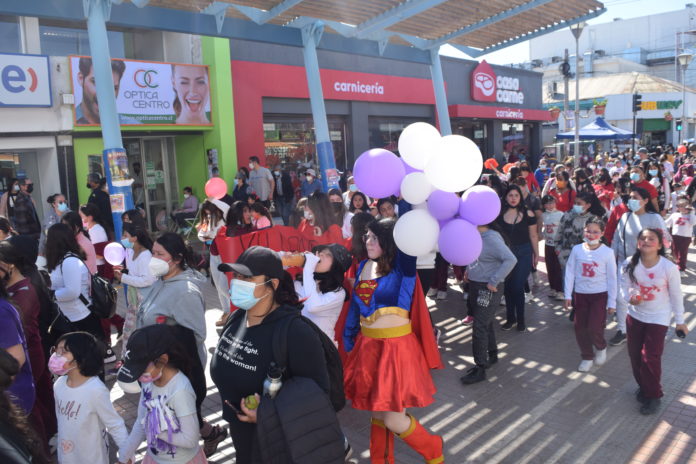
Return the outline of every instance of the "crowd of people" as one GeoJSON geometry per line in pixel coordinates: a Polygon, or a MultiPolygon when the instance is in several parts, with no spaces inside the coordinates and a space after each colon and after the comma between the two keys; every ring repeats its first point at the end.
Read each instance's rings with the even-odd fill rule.
{"type": "MultiPolygon", "coordinates": [[[[62,194],[50,195],[44,223],[38,221],[29,179],[13,182],[0,201],[0,455],[4,462],[49,462],[54,452],[59,463],[109,463],[109,436],[117,445],[119,463],[131,463],[143,442],[147,442],[143,463],[204,463],[230,434],[238,463],[273,462],[343,463],[353,453],[335,414],[350,400],[351,407],[371,412],[370,457],[372,463],[394,463],[394,437],[401,439],[431,464],[444,462],[443,438],[430,432],[407,410],[432,404],[435,387],[429,370],[443,367],[438,350],[439,331],[431,319],[425,299],[448,300],[450,264],[435,249],[422,256],[408,256],[397,247],[392,233],[397,220],[413,207],[399,197],[368,198],[348,172],[337,187],[325,192],[312,166],[297,170],[264,167],[257,156],[237,172],[231,193],[199,202],[192,187],[184,188],[185,202],[172,215],[182,233],[166,232],[154,236],[139,209],[122,213],[123,236],[114,238],[114,223],[103,178],[89,174],[90,201],[71,212],[62,194]],[[259,246],[248,247],[234,262],[224,262],[226,238],[265,232],[279,224],[292,227],[315,246],[305,250],[273,250],[259,246]],[[92,292],[94,275],[123,286],[124,303],[112,317],[98,317],[92,292]],[[105,380],[114,378],[125,393],[139,394],[137,419],[129,432],[110,400],[105,380]],[[222,332],[208,364],[205,289],[212,283],[224,315],[216,323],[222,332]],[[222,398],[222,416],[229,426],[211,425],[205,419],[200,408],[207,394],[206,369],[222,398]],[[124,262],[114,265],[104,258],[107,245],[116,240],[125,248],[124,262]],[[204,251],[196,254],[184,237],[193,226],[204,251]]],[[[666,332],[674,319],[679,337],[687,335],[681,286],[696,222],[695,144],[688,149],[604,153],[582,164],[542,156],[534,168],[525,160],[511,160],[502,167],[488,162],[479,182],[499,193],[501,214],[489,224],[478,226],[483,246],[478,260],[466,267],[453,266],[454,285],[461,288],[467,307],[461,323],[472,326],[473,365],[460,380],[465,386],[486,380],[486,371],[498,362],[497,330],[527,332],[526,308],[534,289],[548,284],[551,296],[570,312],[579,349],[580,373],[606,362],[608,345],[627,345],[642,415],[658,411],[661,397],[661,360],[666,332]],[[617,331],[608,341],[603,334],[609,317],[616,317],[617,331]],[[543,257],[548,283],[542,282],[536,269],[543,257]],[[495,316],[502,303],[506,318],[499,327],[495,316]]]]}

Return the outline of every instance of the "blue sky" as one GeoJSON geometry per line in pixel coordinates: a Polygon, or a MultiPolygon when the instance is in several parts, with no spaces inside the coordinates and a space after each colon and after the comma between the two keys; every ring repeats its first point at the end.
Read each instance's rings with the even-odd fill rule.
{"type": "MultiPolygon", "coordinates": [[[[612,21],[615,18],[627,19],[671,11],[680,10],[685,8],[685,4],[690,2],[684,0],[607,0],[603,2],[608,11],[598,17],[587,22],[590,24],[598,24],[612,21]]],[[[496,64],[507,64],[524,62],[529,60],[529,46],[527,42],[523,42],[501,50],[478,58],[478,60],[486,59],[488,62],[496,64]]],[[[445,55],[468,58],[468,56],[450,46],[446,46],[441,49],[441,53],[445,55]]]]}

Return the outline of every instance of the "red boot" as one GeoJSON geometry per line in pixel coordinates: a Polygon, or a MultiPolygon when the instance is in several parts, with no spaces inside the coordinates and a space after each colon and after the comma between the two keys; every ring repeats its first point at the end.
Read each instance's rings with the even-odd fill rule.
{"type": "Polygon", "coordinates": [[[413,449],[424,457],[427,464],[437,464],[444,463],[443,446],[443,439],[439,436],[430,434],[414,417],[409,414],[411,420],[411,424],[405,432],[398,436],[413,449]]]}
{"type": "Polygon", "coordinates": [[[371,423],[370,446],[370,458],[372,464],[394,464],[394,435],[390,430],[386,428],[384,422],[378,419],[372,418],[371,423]]]}

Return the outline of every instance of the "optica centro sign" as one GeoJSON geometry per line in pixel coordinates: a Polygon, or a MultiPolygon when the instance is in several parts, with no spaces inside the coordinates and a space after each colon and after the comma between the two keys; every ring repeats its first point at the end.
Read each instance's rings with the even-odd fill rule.
{"type": "Polygon", "coordinates": [[[49,61],[47,56],[38,55],[0,54],[0,107],[52,107],[52,99],[50,85],[49,61]]]}
{"type": "Polygon", "coordinates": [[[524,104],[524,94],[520,89],[519,79],[514,77],[504,76],[497,75],[491,66],[484,60],[471,72],[471,99],[476,101],[520,104],[524,104]]]}

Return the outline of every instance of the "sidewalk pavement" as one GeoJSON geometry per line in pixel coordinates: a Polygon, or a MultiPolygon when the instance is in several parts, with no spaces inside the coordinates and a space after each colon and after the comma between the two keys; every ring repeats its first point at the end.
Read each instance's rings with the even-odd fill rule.
{"type": "MultiPolygon", "coordinates": [[[[466,309],[461,292],[451,279],[447,300],[428,301],[434,321],[442,332],[440,343],[445,369],[431,372],[438,390],[432,406],[411,411],[426,427],[444,438],[446,463],[461,463],[618,463],[642,464],[649,463],[696,463],[696,331],[683,340],[676,337],[673,327],[668,331],[663,359],[663,386],[665,395],[659,412],[652,416],[641,416],[634,395],[635,388],[625,344],[608,348],[607,363],[584,374],[576,371],[580,358],[572,324],[558,302],[549,297],[543,260],[539,265],[540,286],[534,289],[534,299],[526,308],[528,332],[497,331],[500,361],[487,371],[488,380],[464,387],[458,380],[473,363],[471,348],[471,326],[461,325],[466,309]]],[[[352,463],[369,464],[369,414],[347,407],[338,415],[345,433],[354,449],[352,463]]],[[[114,403],[130,427],[137,414],[138,395],[124,394],[112,381],[108,382],[114,403]]],[[[207,347],[215,347],[218,336],[214,324],[222,312],[214,290],[210,284],[205,288],[208,328],[207,347]]],[[[688,325],[692,331],[696,325],[693,310],[696,297],[696,272],[689,270],[683,286],[688,325]]],[[[210,422],[223,425],[219,395],[208,376],[208,396],[203,405],[205,416],[210,422]]],[[[423,463],[423,459],[396,438],[396,462],[403,464],[423,463]]],[[[209,461],[215,463],[234,463],[234,449],[228,437],[209,461]]],[[[606,332],[607,340],[616,332],[615,322],[610,322],[606,332]]],[[[689,269],[696,269],[693,252],[689,257],[689,269]]],[[[501,305],[498,315],[499,322],[504,321],[504,309],[501,305]]]]}

